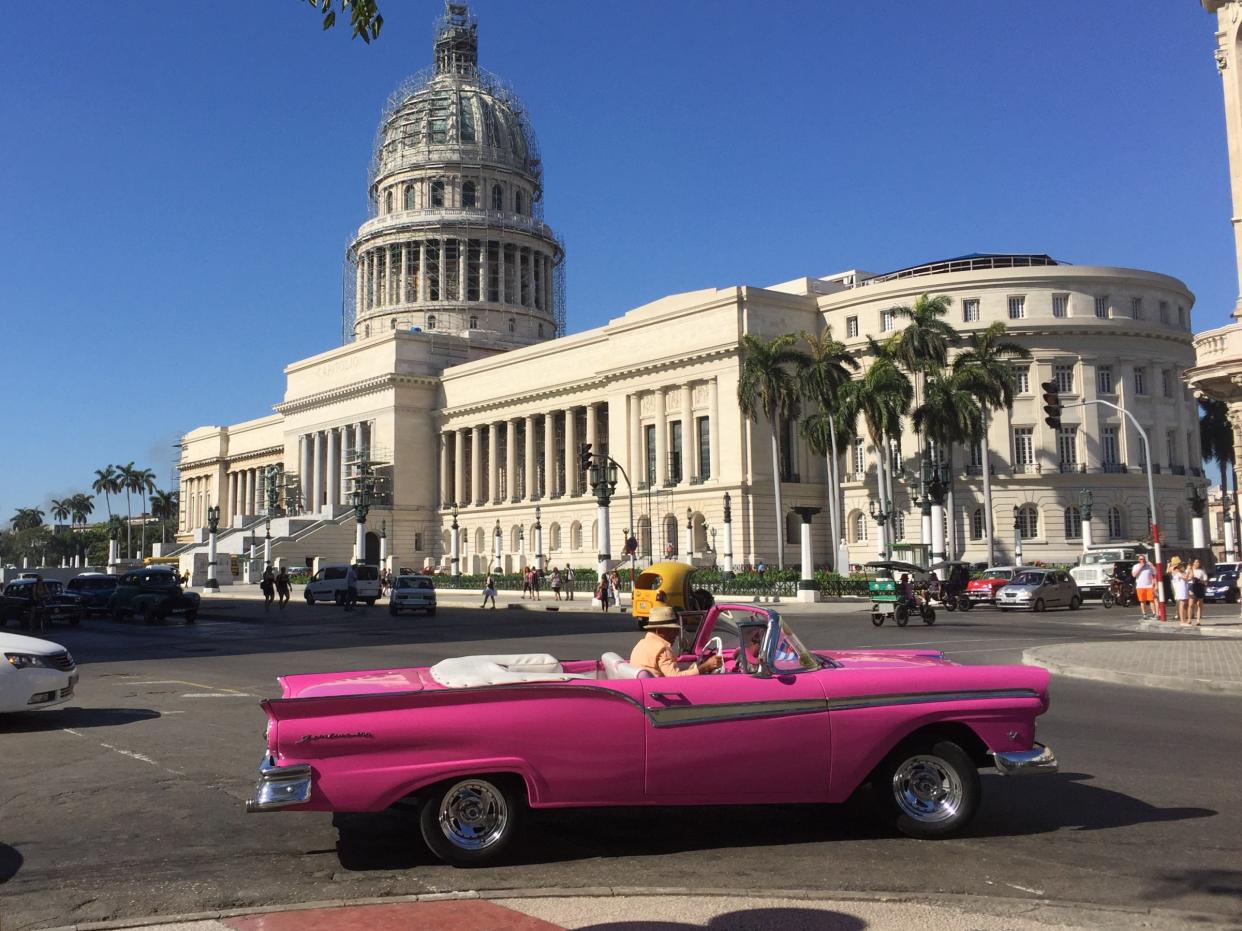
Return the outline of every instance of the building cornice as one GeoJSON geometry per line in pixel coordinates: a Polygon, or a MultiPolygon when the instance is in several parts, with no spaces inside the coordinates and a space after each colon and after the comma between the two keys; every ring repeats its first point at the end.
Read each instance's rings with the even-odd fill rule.
{"type": "Polygon", "coordinates": [[[386,374],[297,398],[274,405],[274,410],[284,416],[300,413],[333,403],[377,393],[403,386],[414,385],[433,387],[439,387],[439,378],[398,373],[386,373],[386,374]]]}
{"type": "Polygon", "coordinates": [[[178,470],[182,473],[192,470],[222,464],[231,464],[249,460],[270,458],[274,454],[283,455],[285,448],[282,444],[260,449],[247,451],[233,455],[219,455],[189,462],[181,462],[177,464],[178,470]]]}

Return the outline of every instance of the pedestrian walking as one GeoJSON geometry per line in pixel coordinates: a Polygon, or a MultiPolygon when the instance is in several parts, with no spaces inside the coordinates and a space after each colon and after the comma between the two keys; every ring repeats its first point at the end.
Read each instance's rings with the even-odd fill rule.
{"type": "Polygon", "coordinates": [[[574,600],[574,587],[575,575],[571,566],[567,564],[563,575],[566,585],[566,594],[567,600],[574,600]]]}
{"type": "Polygon", "coordinates": [[[1203,567],[1200,559],[1196,558],[1192,561],[1189,574],[1190,596],[1191,601],[1190,608],[1192,614],[1190,626],[1201,626],[1201,618],[1204,600],[1206,595],[1207,574],[1203,567]]]}
{"type": "Polygon", "coordinates": [[[486,608],[490,599],[492,609],[496,609],[496,585],[493,575],[489,574],[486,578],[482,592],[483,596],[483,604],[480,606],[486,608]]]}
{"type": "Polygon", "coordinates": [[[1140,618],[1156,617],[1154,584],[1155,576],[1153,568],[1144,555],[1140,554],[1131,572],[1134,581],[1136,595],[1140,611],[1140,618]]]}
{"type": "Polygon", "coordinates": [[[269,612],[275,595],[275,576],[271,564],[268,564],[265,569],[261,578],[260,587],[264,597],[264,607],[265,613],[269,612]]]}
{"type": "Polygon", "coordinates": [[[531,567],[527,567],[523,573],[523,599],[530,597],[532,593],[532,580],[533,570],[531,567]]]}
{"type": "Polygon", "coordinates": [[[1168,566],[1173,595],[1177,608],[1177,614],[1179,626],[1187,626],[1189,611],[1189,588],[1186,568],[1179,556],[1173,556],[1170,560],[1168,566]]]}
{"type": "Polygon", "coordinates": [[[541,600],[540,591],[542,572],[539,568],[533,568],[531,575],[531,586],[532,598],[535,600],[541,600]]]}
{"type": "Polygon", "coordinates": [[[550,586],[556,601],[562,601],[561,597],[562,579],[559,570],[554,567],[550,576],[550,586]]]}
{"type": "Polygon", "coordinates": [[[610,588],[608,576],[605,573],[600,576],[595,593],[595,597],[599,601],[602,611],[606,612],[609,610],[610,598],[610,588]]]}
{"type": "Polygon", "coordinates": [[[283,611],[290,599],[291,583],[286,567],[282,566],[275,579],[275,585],[278,598],[279,611],[283,611]]]}
{"type": "Polygon", "coordinates": [[[347,568],[346,575],[346,586],[345,609],[348,612],[352,612],[357,602],[357,582],[358,578],[356,569],[354,565],[350,564],[347,568]]]}

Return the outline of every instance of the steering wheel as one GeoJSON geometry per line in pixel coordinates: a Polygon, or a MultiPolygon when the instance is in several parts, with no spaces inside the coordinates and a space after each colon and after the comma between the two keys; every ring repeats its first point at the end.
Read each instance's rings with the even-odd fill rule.
{"type": "Polygon", "coordinates": [[[712,651],[721,658],[721,664],[712,673],[722,673],[725,671],[724,666],[723,655],[724,651],[722,638],[718,635],[710,638],[705,646],[705,654],[712,651]]]}

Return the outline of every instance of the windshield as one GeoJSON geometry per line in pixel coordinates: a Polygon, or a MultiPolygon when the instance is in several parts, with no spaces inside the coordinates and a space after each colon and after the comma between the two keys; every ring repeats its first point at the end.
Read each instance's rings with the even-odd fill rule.
{"type": "Polygon", "coordinates": [[[1132,558],[1132,550],[1129,554],[1128,552],[1120,549],[1109,550],[1091,551],[1083,554],[1080,560],[1080,565],[1084,566],[1095,565],[1103,563],[1111,563],[1124,560],[1128,558],[1132,558]]]}
{"type": "Polygon", "coordinates": [[[1039,585],[1044,581],[1045,577],[1044,573],[1034,572],[1021,572],[1014,577],[1013,584],[1020,585],[1039,585]]]}
{"type": "Polygon", "coordinates": [[[399,589],[412,589],[425,590],[432,589],[433,585],[429,579],[421,578],[398,578],[395,586],[399,589]]]}
{"type": "Polygon", "coordinates": [[[776,675],[820,669],[819,661],[800,641],[782,620],[779,630],[779,634],[773,655],[773,670],[776,675]]]}
{"type": "Polygon", "coordinates": [[[1236,571],[1232,570],[1227,570],[1225,571],[1215,571],[1210,577],[1210,581],[1224,582],[1235,581],[1237,577],[1236,571]]]}

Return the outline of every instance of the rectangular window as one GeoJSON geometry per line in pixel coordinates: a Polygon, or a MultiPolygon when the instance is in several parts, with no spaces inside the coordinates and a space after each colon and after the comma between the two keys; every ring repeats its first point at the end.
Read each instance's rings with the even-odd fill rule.
{"type": "Polygon", "coordinates": [[[1061,318],[1068,316],[1068,295],[1062,294],[1054,294],[1052,298],[1052,304],[1053,316],[1061,318]]]}
{"type": "Polygon", "coordinates": [[[1096,372],[1097,374],[1097,392],[1101,394],[1113,394],[1113,374],[1112,367],[1108,365],[1097,366],[1096,372]]]}
{"type": "Polygon", "coordinates": [[[706,480],[711,478],[710,455],[710,418],[706,416],[696,418],[698,461],[698,473],[701,479],[706,480]]]}
{"type": "Polygon", "coordinates": [[[668,473],[670,485],[681,482],[682,478],[682,421],[674,420],[669,425],[669,454],[668,473]]]}
{"type": "Polygon", "coordinates": [[[1170,466],[1179,464],[1177,436],[1176,431],[1168,431],[1166,438],[1167,460],[1170,466]]]}
{"type": "Polygon", "coordinates": [[[655,425],[644,425],[646,480],[648,486],[654,485],[656,477],[656,448],[655,425]]]}
{"type": "Polygon", "coordinates": [[[1024,296],[1012,296],[1008,298],[1008,315],[1009,319],[1022,319],[1025,315],[1025,300],[1024,296]]]}
{"type": "Polygon", "coordinates": [[[476,303],[480,298],[480,282],[479,284],[481,261],[481,244],[479,240],[469,240],[468,245],[467,268],[467,277],[466,300],[476,303]]]}
{"type": "Polygon", "coordinates": [[[1135,394],[1141,396],[1147,394],[1146,375],[1146,369],[1141,367],[1134,368],[1134,386],[1135,394]]]}
{"type": "Polygon", "coordinates": [[[894,329],[894,313],[890,310],[882,310],[881,315],[880,325],[881,332],[888,332],[894,329]]]}
{"type": "Polygon", "coordinates": [[[1109,315],[1108,310],[1108,296],[1097,296],[1095,299],[1095,317],[1103,319],[1107,319],[1109,315]]]}
{"type": "Polygon", "coordinates": [[[1057,389],[1059,393],[1070,394],[1074,393],[1074,381],[1073,376],[1074,366],[1071,364],[1059,364],[1054,366],[1054,379],[1057,385],[1057,389]]]}
{"type": "Polygon", "coordinates": [[[459,293],[459,274],[460,270],[459,255],[459,241],[455,239],[445,239],[443,249],[443,263],[441,276],[443,287],[443,299],[450,301],[460,300],[459,293]]]}
{"type": "Polygon", "coordinates": [[[1102,464],[1106,466],[1113,466],[1119,463],[1119,454],[1118,431],[1117,427],[1107,426],[1101,429],[1101,454],[1102,464]]]}
{"type": "Polygon", "coordinates": [[[1015,468],[1024,469],[1034,465],[1033,427],[1014,427],[1013,432],[1013,440],[1014,444],[1013,459],[1015,468]]]}
{"type": "Polygon", "coordinates": [[[1015,366],[1015,386],[1017,394],[1030,394],[1030,371],[1029,366],[1015,366]]]}
{"type": "Polygon", "coordinates": [[[1170,370],[1166,369],[1161,369],[1161,376],[1162,393],[1164,397],[1173,397],[1172,386],[1172,380],[1170,370]]]}
{"type": "Polygon", "coordinates": [[[1138,465],[1141,470],[1146,470],[1147,466],[1147,451],[1146,444],[1141,442],[1138,445],[1138,465]]]}
{"type": "Polygon", "coordinates": [[[858,318],[857,316],[852,316],[846,318],[846,334],[847,338],[855,338],[859,335],[858,318]]]}
{"type": "Polygon", "coordinates": [[[424,550],[423,541],[423,533],[416,530],[414,537],[414,548],[415,552],[420,552],[424,550]]]}
{"type": "Polygon", "coordinates": [[[500,292],[500,243],[496,241],[487,241],[487,301],[494,303],[500,303],[500,292]]]}
{"type": "Polygon", "coordinates": [[[861,438],[857,438],[854,443],[852,453],[852,472],[857,476],[861,476],[865,470],[865,441],[861,438]]]}
{"type": "Polygon", "coordinates": [[[1137,320],[1142,318],[1142,298],[1138,297],[1131,298],[1131,315],[1133,319],[1137,320]]]}
{"type": "Polygon", "coordinates": [[[983,441],[969,443],[969,447],[970,466],[975,469],[981,468],[983,461],[983,441]]]}
{"type": "Polygon", "coordinates": [[[980,308],[978,299],[968,299],[963,301],[963,318],[964,322],[976,322],[980,320],[980,308]]]}
{"type": "Polygon", "coordinates": [[[1159,318],[1161,323],[1167,324],[1169,321],[1169,303],[1163,300],[1159,302],[1159,318]]]}
{"type": "Polygon", "coordinates": [[[501,300],[505,303],[512,304],[517,304],[516,277],[517,247],[511,244],[504,244],[503,249],[504,262],[503,271],[503,296],[501,300]]]}
{"type": "Polygon", "coordinates": [[[1076,466],[1078,462],[1077,445],[1077,426],[1063,426],[1058,429],[1057,439],[1058,459],[1060,464],[1063,468],[1076,466]]]}
{"type": "Polygon", "coordinates": [[[1184,327],[1186,326],[1186,313],[1183,305],[1178,305],[1178,322],[1179,326],[1184,327]]]}

